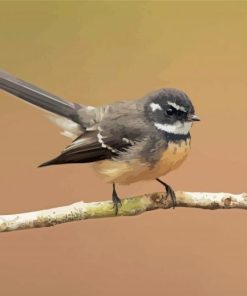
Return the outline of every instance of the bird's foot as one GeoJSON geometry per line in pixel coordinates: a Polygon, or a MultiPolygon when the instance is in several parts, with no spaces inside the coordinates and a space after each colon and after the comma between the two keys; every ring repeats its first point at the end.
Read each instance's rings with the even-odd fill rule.
{"type": "Polygon", "coordinates": [[[115,211],[115,214],[117,217],[119,209],[122,205],[121,199],[119,198],[115,188],[115,184],[113,184],[113,191],[112,195],[113,207],[115,211]]]}
{"type": "Polygon", "coordinates": [[[176,205],[176,196],[174,191],[171,186],[170,186],[161,180],[159,179],[155,179],[164,186],[166,190],[166,199],[169,195],[171,197],[173,209],[175,209],[176,205]]]}

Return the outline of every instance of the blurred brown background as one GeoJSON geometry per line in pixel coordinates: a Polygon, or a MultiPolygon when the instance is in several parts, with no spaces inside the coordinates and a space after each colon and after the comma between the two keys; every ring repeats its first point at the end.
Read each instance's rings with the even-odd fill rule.
{"type": "MultiPolygon", "coordinates": [[[[177,171],[167,176],[166,180],[177,189],[193,191],[226,191],[239,193],[247,190],[246,177],[247,75],[246,2],[192,2],[2,2],[0,6],[0,67],[7,71],[63,97],[79,102],[96,105],[121,99],[141,97],[151,90],[163,87],[176,87],[185,90],[191,97],[202,121],[193,128],[192,134],[193,140],[192,151],[186,163],[177,171]]],[[[247,255],[247,217],[245,211],[210,211],[187,209],[178,209],[166,211],[157,211],[131,218],[105,219],[67,224],[53,228],[0,234],[0,295],[11,295],[116,295],[246,295],[247,255]]],[[[88,165],[71,165],[38,169],[37,165],[60,152],[70,141],[59,135],[58,129],[49,122],[41,111],[5,93],[0,92],[0,132],[1,136],[0,177],[1,214],[21,212],[68,204],[80,200],[89,201],[110,199],[111,187],[99,179],[88,165]]],[[[157,182],[146,182],[118,188],[122,197],[162,190],[157,182]]]]}

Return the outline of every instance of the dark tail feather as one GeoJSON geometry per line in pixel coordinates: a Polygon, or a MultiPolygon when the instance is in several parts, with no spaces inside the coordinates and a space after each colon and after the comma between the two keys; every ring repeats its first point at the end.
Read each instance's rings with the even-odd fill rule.
{"type": "Polygon", "coordinates": [[[89,163],[111,158],[108,150],[106,150],[105,153],[99,153],[99,151],[89,151],[82,154],[78,153],[77,155],[76,153],[69,155],[71,154],[61,154],[57,157],[41,164],[37,167],[44,167],[54,165],[68,164],[72,164],[89,163]]]}
{"type": "Polygon", "coordinates": [[[38,167],[41,168],[39,167],[44,167],[52,165],[64,164],[61,162],[57,161],[57,158],[54,159],[50,160],[39,165],[38,167]]]}
{"type": "Polygon", "coordinates": [[[44,109],[51,112],[68,118],[74,120],[72,121],[78,122],[78,118],[77,111],[81,106],[77,104],[66,101],[39,88],[27,82],[21,80],[7,73],[0,70],[0,88],[7,92],[12,94],[26,101],[44,109]]]}

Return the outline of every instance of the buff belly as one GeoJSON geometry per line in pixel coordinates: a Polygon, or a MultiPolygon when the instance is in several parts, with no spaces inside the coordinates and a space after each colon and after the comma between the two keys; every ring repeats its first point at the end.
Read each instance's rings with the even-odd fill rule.
{"type": "Polygon", "coordinates": [[[154,166],[152,168],[143,162],[139,160],[133,160],[126,162],[115,160],[105,160],[95,163],[94,168],[106,182],[115,182],[121,184],[128,184],[136,182],[143,180],[153,180],[157,178],[165,175],[171,171],[179,167],[186,158],[189,152],[190,148],[190,140],[186,140],[188,141],[183,141],[178,144],[174,143],[170,143],[167,148],[161,156],[159,162],[154,166]]]}

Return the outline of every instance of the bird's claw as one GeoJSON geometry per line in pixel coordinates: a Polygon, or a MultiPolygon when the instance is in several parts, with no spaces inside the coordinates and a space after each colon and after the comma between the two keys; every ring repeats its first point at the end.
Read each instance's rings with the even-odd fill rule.
{"type": "Polygon", "coordinates": [[[117,217],[119,209],[122,205],[121,199],[119,198],[117,193],[116,190],[115,183],[113,183],[112,202],[113,200],[113,209],[115,210],[115,214],[117,217]]]}
{"type": "Polygon", "coordinates": [[[175,209],[176,205],[176,196],[174,191],[170,186],[166,184],[165,189],[166,187],[166,197],[170,196],[171,197],[173,209],[175,209]]]}
{"type": "Polygon", "coordinates": [[[118,195],[113,193],[112,197],[113,205],[113,209],[115,210],[115,214],[117,217],[119,209],[122,205],[121,199],[117,196],[118,195]]]}
{"type": "Polygon", "coordinates": [[[158,182],[165,186],[166,192],[166,199],[169,195],[171,197],[173,209],[175,209],[176,205],[176,196],[174,191],[171,186],[170,186],[161,180],[160,179],[156,179],[158,182]]]}

